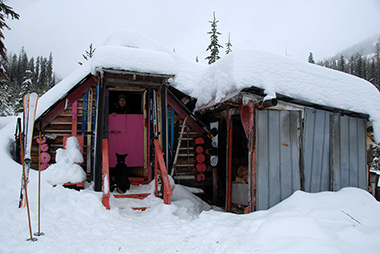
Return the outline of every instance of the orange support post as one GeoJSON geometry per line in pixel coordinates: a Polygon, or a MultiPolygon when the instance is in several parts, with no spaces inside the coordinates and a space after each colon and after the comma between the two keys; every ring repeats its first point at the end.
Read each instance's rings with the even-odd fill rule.
{"type": "Polygon", "coordinates": [[[158,140],[154,140],[155,154],[155,187],[156,187],[155,191],[155,195],[158,196],[158,175],[159,173],[161,177],[163,182],[164,188],[163,193],[164,203],[167,204],[171,204],[171,202],[170,198],[172,194],[172,190],[167,172],[167,171],[163,157],[162,149],[161,148],[158,140]]]}
{"type": "Polygon", "coordinates": [[[108,141],[107,139],[103,139],[102,144],[102,181],[102,189],[103,193],[102,202],[103,204],[106,208],[108,211],[110,208],[109,200],[110,198],[110,192],[109,173],[109,169],[108,150],[108,141]]]}

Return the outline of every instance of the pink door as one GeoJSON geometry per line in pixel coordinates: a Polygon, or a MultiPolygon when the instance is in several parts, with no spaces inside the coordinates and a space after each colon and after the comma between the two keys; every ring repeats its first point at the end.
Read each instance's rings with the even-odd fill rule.
{"type": "Polygon", "coordinates": [[[143,114],[119,114],[114,116],[109,114],[109,166],[113,168],[116,164],[116,157],[115,153],[123,154],[127,153],[126,164],[129,167],[144,167],[144,141],[143,114]]]}

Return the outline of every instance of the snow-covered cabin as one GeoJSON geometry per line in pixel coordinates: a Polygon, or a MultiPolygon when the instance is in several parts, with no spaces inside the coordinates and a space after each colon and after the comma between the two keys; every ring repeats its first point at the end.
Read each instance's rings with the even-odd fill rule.
{"type": "MultiPolygon", "coordinates": [[[[380,134],[379,93],[370,83],[350,75],[310,64],[253,50],[235,51],[210,66],[188,62],[149,37],[132,31],[123,31],[111,35],[90,61],[50,90],[40,99],[37,111],[36,131],[41,130],[48,140],[49,149],[44,164],[53,163],[55,150],[62,146],[66,137],[73,135],[79,138],[85,159],[82,165],[97,192],[105,188],[102,173],[106,156],[110,167],[114,167],[116,163],[115,153],[128,153],[126,163],[130,171],[131,181],[135,183],[147,183],[154,178],[155,149],[152,142],[157,138],[162,149],[167,170],[177,182],[204,188],[207,199],[225,207],[227,211],[251,211],[269,208],[299,190],[314,192],[339,189],[348,186],[366,189],[368,184],[367,155],[367,129],[374,128],[377,141],[380,134]],[[113,114],[115,102],[121,94],[127,99],[128,114],[113,114]]],[[[39,152],[34,149],[34,163],[39,152]]]]}

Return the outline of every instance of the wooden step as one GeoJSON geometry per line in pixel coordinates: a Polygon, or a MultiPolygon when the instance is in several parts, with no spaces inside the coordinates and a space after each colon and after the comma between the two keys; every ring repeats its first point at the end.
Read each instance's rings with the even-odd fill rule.
{"type": "Polygon", "coordinates": [[[134,210],[144,211],[148,208],[150,207],[132,207],[133,211],[134,210]]]}
{"type": "Polygon", "coordinates": [[[149,197],[150,193],[142,193],[140,194],[114,194],[114,197],[117,198],[125,198],[140,199],[140,200],[145,199],[148,195],[149,197]]]}
{"type": "Polygon", "coordinates": [[[138,185],[147,184],[149,183],[147,178],[141,177],[129,177],[129,178],[131,185],[137,186],[138,185]]]}

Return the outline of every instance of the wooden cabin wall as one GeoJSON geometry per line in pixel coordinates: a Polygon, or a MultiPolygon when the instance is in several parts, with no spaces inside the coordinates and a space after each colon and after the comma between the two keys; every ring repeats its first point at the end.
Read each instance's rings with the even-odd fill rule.
{"type": "MultiPolygon", "coordinates": [[[[49,164],[55,163],[56,150],[63,147],[63,138],[72,136],[72,108],[71,104],[68,108],[61,113],[43,129],[42,133],[42,137],[45,136],[47,137],[47,143],[49,147],[48,153],[50,154],[51,158],[49,164]]],[[[36,122],[33,137],[32,149],[31,153],[32,159],[32,168],[38,169],[38,164],[39,144],[37,143],[37,139],[39,135],[39,132],[37,128],[40,123],[36,122]]],[[[81,136],[83,111],[83,95],[77,102],[77,136],[81,136]]],[[[84,137],[83,152],[84,163],[80,165],[86,170],[87,152],[87,139],[88,135],[93,136],[94,131],[92,126],[92,133],[88,133],[86,132],[84,137]]],[[[92,108],[91,112],[92,116],[92,120],[94,120],[95,106],[95,96],[93,96],[92,108]]],[[[89,178],[91,172],[87,172],[87,178],[89,178]]],[[[95,85],[92,89],[95,91],[95,85]]]]}

